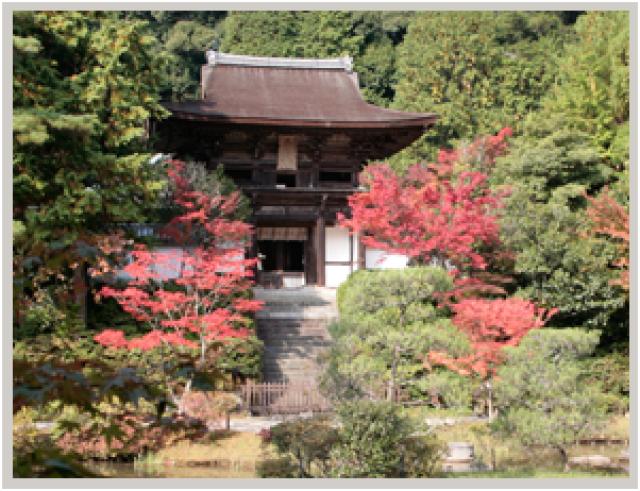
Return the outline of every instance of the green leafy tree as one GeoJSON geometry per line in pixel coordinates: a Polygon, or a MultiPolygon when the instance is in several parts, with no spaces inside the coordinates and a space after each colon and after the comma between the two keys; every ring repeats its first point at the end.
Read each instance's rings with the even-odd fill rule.
{"type": "Polygon", "coordinates": [[[296,477],[302,478],[317,475],[321,476],[326,473],[330,451],[337,442],[339,437],[339,432],[332,424],[331,420],[324,416],[318,416],[308,419],[301,419],[276,425],[268,433],[268,439],[283,457],[293,459],[296,469],[296,477]]]}
{"type": "Polygon", "coordinates": [[[478,134],[494,133],[504,126],[517,127],[527,113],[538,108],[541,96],[552,86],[557,68],[555,57],[551,55],[561,47],[566,29],[557,13],[541,12],[424,12],[414,17],[410,23],[404,41],[398,50],[398,80],[394,106],[404,110],[435,112],[440,118],[432,130],[398,157],[399,161],[433,159],[438,148],[452,145],[456,140],[469,139],[478,134]]]}
{"type": "Polygon", "coordinates": [[[572,125],[588,133],[604,159],[612,168],[620,171],[629,158],[629,63],[630,43],[629,32],[630,24],[629,13],[625,11],[591,11],[580,17],[575,24],[576,37],[575,42],[568,44],[559,69],[558,80],[549,103],[554,110],[567,114],[572,125]]]}
{"type": "Polygon", "coordinates": [[[320,416],[283,423],[261,433],[264,443],[273,444],[280,454],[279,458],[266,459],[257,465],[257,471],[261,477],[429,477],[433,475],[442,453],[442,444],[432,435],[420,432],[421,428],[402,412],[400,407],[388,402],[377,402],[361,400],[341,405],[337,410],[337,419],[320,416]]]}
{"type": "Polygon", "coordinates": [[[587,203],[607,185],[620,204],[628,207],[629,194],[628,135],[628,51],[629,47],[628,16],[626,12],[593,12],[580,16],[575,25],[574,34],[561,54],[556,83],[542,101],[538,112],[526,118],[520,135],[512,141],[510,154],[497,160],[491,179],[495,186],[508,186],[512,191],[502,218],[501,237],[515,253],[515,270],[521,294],[545,306],[558,306],[561,312],[552,321],[552,325],[597,327],[603,330],[601,343],[624,342],[628,337],[628,293],[614,280],[612,264],[624,264],[626,257],[616,257],[616,240],[595,239],[595,226],[587,219],[587,203]]]}
{"type": "Polygon", "coordinates": [[[630,375],[630,361],[628,352],[620,351],[615,351],[603,354],[589,358],[585,360],[585,369],[589,379],[588,384],[594,383],[600,384],[608,399],[609,406],[609,410],[624,413],[629,411],[630,375]]]}
{"type": "Polygon", "coordinates": [[[226,16],[228,12],[220,11],[129,11],[120,13],[121,18],[143,20],[149,24],[150,32],[157,38],[159,54],[168,58],[168,62],[161,74],[161,94],[164,99],[182,100],[187,99],[198,99],[200,95],[200,72],[201,66],[205,61],[206,50],[212,48],[219,39],[221,22],[226,16]]]}
{"type": "Polygon", "coordinates": [[[15,310],[18,314],[34,300],[33,293],[42,288],[49,290],[58,304],[72,305],[75,300],[70,294],[72,271],[82,272],[82,263],[91,263],[99,252],[95,246],[109,231],[109,224],[138,221],[163,185],[157,169],[150,164],[145,142],[147,118],[162,117],[165,113],[158,100],[160,73],[163,61],[157,54],[155,41],[143,21],[122,21],[115,13],[95,12],[24,12],[14,13],[13,146],[13,219],[17,233],[14,239],[14,276],[18,302],[23,302],[15,310]]]}
{"type": "Polygon", "coordinates": [[[367,401],[362,400],[345,404],[339,407],[337,411],[341,425],[339,442],[331,451],[331,477],[428,477],[432,475],[442,450],[438,441],[431,436],[416,436],[416,427],[407,417],[402,415],[398,407],[392,403],[367,401]]]}
{"type": "Polygon", "coordinates": [[[621,287],[611,284],[617,273],[608,266],[618,255],[615,246],[586,236],[589,226],[582,212],[572,211],[573,203],[582,200],[583,187],[575,185],[569,185],[555,190],[547,203],[538,203],[532,195],[535,191],[519,188],[511,196],[502,221],[501,234],[506,245],[516,252],[515,273],[519,286],[517,293],[547,308],[556,307],[560,310],[549,323],[554,326],[580,326],[603,329],[603,343],[626,338],[628,326],[625,320],[628,304],[626,292],[621,287]]]}
{"type": "MultiPolygon", "coordinates": [[[[548,202],[553,192],[565,186],[577,189],[579,185],[584,191],[592,193],[612,179],[613,174],[593,143],[590,134],[570,126],[569,118],[561,113],[546,113],[544,111],[530,115],[523,124],[523,135],[512,140],[509,153],[503,157],[498,157],[490,178],[494,184],[529,190],[533,201],[540,203],[548,202]]],[[[584,206],[586,200],[578,199],[574,201],[573,209],[584,206]]]]}
{"type": "Polygon", "coordinates": [[[514,437],[526,446],[543,445],[555,448],[559,453],[565,468],[568,462],[567,447],[577,440],[600,428],[606,416],[606,400],[598,383],[585,384],[588,376],[581,361],[592,354],[598,342],[599,333],[595,331],[586,331],[579,329],[546,329],[532,330],[521,342],[519,346],[507,348],[507,361],[499,370],[495,385],[495,396],[499,414],[494,423],[494,429],[497,433],[514,437]]]}
{"type": "Polygon", "coordinates": [[[419,267],[402,270],[372,271],[357,271],[339,288],[338,301],[341,319],[331,327],[334,342],[326,361],[327,369],[323,383],[325,390],[338,399],[366,396],[375,399],[395,399],[399,389],[414,386],[426,368],[422,360],[430,350],[442,350],[456,356],[466,354],[469,348],[468,341],[435,307],[434,295],[447,291],[451,286],[451,280],[443,269],[432,267],[419,267]]]}

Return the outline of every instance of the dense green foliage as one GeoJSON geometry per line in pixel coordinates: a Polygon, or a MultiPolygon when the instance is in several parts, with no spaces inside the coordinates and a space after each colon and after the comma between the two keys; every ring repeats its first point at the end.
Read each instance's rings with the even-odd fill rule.
{"type": "Polygon", "coordinates": [[[552,325],[597,327],[603,331],[602,343],[623,342],[628,338],[628,292],[613,282],[617,273],[610,267],[616,258],[616,242],[595,237],[589,230],[593,227],[585,213],[587,202],[584,195],[597,195],[605,185],[611,187],[616,198],[628,211],[629,120],[629,59],[628,14],[624,12],[590,12],[577,19],[574,36],[563,51],[556,84],[542,100],[540,110],[525,118],[521,134],[513,140],[510,154],[498,159],[492,178],[494,186],[508,186],[511,190],[502,222],[502,237],[506,245],[516,253],[515,270],[521,294],[547,307],[558,307],[561,312],[552,319],[552,325]]]}
{"type": "Polygon", "coordinates": [[[416,389],[412,395],[415,396],[419,394],[428,394],[431,402],[438,407],[441,404],[448,408],[467,410],[472,407],[473,392],[474,386],[473,382],[469,377],[465,377],[449,370],[440,369],[442,370],[434,370],[415,382],[416,389]]]}
{"type": "MultiPolygon", "coordinates": [[[[283,423],[273,427],[270,431],[269,439],[280,454],[293,459],[296,467],[295,477],[312,477],[314,473],[324,474],[327,470],[328,460],[333,446],[337,443],[339,436],[338,430],[332,426],[330,419],[325,416],[318,416],[308,419],[301,419],[283,423]]],[[[279,477],[287,477],[280,475],[279,477]]]]}
{"type": "Polygon", "coordinates": [[[527,113],[538,108],[542,95],[548,91],[553,83],[558,63],[554,55],[562,45],[566,29],[559,15],[549,12],[426,12],[416,15],[409,24],[408,31],[398,53],[398,84],[394,106],[406,110],[438,113],[439,119],[433,130],[402,154],[402,160],[433,158],[439,147],[450,146],[455,140],[472,138],[477,135],[494,133],[504,126],[517,126],[527,113]]]}
{"type": "Polygon", "coordinates": [[[399,316],[404,316],[407,320],[420,318],[422,312],[433,314],[435,303],[434,294],[449,290],[452,286],[452,281],[443,269],[434,267],[417,267],[409,269],[376,271],[372,270],[360,270],[351,275],[348,280],[339,287],[337,294],[338,307],[342,318],[353,318],[363,314],[372,314],[386,308],[393,308],[399,316]]]}
{"type": "Polygon", "coordinates": [[[436,439],[430,435],[418,436],[414,434],[418,429],[408,418],[400,413],[398,406],[390,403],[366,401],[363,400],[342,405],[337,411],[341,423],[340,438],[332,453],[333,467],[330,474],[334,477],[428,477],[432,475],[441,452],[440,446],[436,439]]]}
{"type": "Polygon", "coordinates": [[[71,273],[83,262],[91,263],[97,254],[96,244],[113,224],[139,220],[161,186],[161,176],[150,163],[144,140],[146,119],[166,114],[159,104],[158,81],[164,58],[156,56],[154,39],[149,35],[144,22],[119,20],[113,13],[50,12],[16,12],[14,16],[13,172],[14,268],[16,315],[33,305],[43,310],[48,305],[59,307],[70,290],[71,273]]]}
{"type": "Polygon", "coordinates": [[[606,400],[597,383],[586,383],[586,374],[580,361],[592,354],[598,341],[599,334],[595,331],[587,331],[569,328],[560,330],[547,328],[532,331],[523,339],[518,347],[507,348],[507,361],[499,371],[495,387],[496,404],[499,409],[499,415],[495,422],[495,430],[517,438],[524,445],[545,445],[557,448],[566,464],[566,447],[575,441],[599,428],[606,416],[606,400]]]}
{"type": "Polygon", "coordinates": [[[433,475],[442,452],[441,442],[431,435],[417,433],[420,428],[393,403],[365,401],[361,400],[341,405],[337,410],[337,422],[325,416],[320,416],[283,423],[261,433],[265,442],[272,443],[280,454],[279,458],[266,459],[257,467],[260,477],[429,477],[433,475]]]}
{"type": "Polygon", "coordinates": [[[158,54],[169,59],[160,79],[161,87],[160,92],[163,98],[176,100],[189,99],[197,99],[200,95],[200,67],[205,61],[205,53],[219,36],[220,26],[227,13],[220,11],[137,11],[135,12],[125,12],[120,15],[127,20],[131,18],[143,20],[149,24],[151,34],[155,36],[158,41],[158,54]]]}
{"type": "Polygon", "coordinates": [[[550,111],[566,114],[571,121],[570,125],[587,132],[592,138],[604,159],[612,168],[620,170],[628,164],[629,152],[629,68],[630,40],[629,35],[630,21],[628,12],[591,12],[581,17],[575,24],[576,40],[567,45],[560,67],[558,81],[548,102],[550,111]]]}
{"type": "Polygon", "coordinates": [[[613,351],[615,352],[603,354],[599,356],[591,357],[585,360],[584,370],[587,375],[587,384],[595,384],[601,386],[606,395],[609,408],[610,411],[624,413],[629,411],[630,379],[629,366],[630,368],[630,361],[629,354],[618,351],[613,351]]]}
{"type": "Polygon", "coordinates": [[[443,269],[435,267],[417,267],[401,270],[358,271],[339,287],[338,296],[340,321],[331,327],[334,342],[327,358],[327,369],[324,381],[325,390],[332,396],[339,399],[366,396],[375,399],[393,399],[401,389],[420,392],[420,387],[426,388],[419,380],[425,370],[423,357],[431,350],[445,351],[459,357],[468,351],[469,345],[464,335],[459,332],[436,306],[434,296],[451,288],[451,280],[443,269]]]}

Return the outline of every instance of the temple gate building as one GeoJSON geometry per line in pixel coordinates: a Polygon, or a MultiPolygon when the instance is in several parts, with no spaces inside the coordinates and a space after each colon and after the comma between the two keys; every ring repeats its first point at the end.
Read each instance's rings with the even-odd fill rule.
{"type": "Polygon", "coordinates": [[[367,103],[360,94],[357,75],[353,72],[351,58],[321,59],[276,58],[244,56],[207,51],[207,62],[201,69],[201,100],[165,104],[172,116],[154,124],[158,150],[181,158],[205,162],[208,168],[222,167],[251,201],[253,222],[256,228],[255,240],[248,253],[262,258],[257,282],[266,287],[289,287],[307,285],[336,287],[355,269],[366,267],[404,266],[406,257],[389,255],[380,261],[382,251],[368,250],[345,230],[336,225],[336,213],[348,211],[347,197],[358,189],[358,174],[367,162],[386,158],[409,145],[437,120],[434,114],[405,112],[383,108],[367,103]]]}

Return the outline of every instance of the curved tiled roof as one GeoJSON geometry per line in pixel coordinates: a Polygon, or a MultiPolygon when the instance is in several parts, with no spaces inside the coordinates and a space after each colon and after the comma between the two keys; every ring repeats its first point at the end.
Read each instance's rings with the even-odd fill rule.
{"type": "Polygon", "coordinates": [[[202,100],[177,103],[166,103],[175,118],[248,124],[357,128],[429,127],[436,121],[436,115],[431,113],[414,113],[382,108],[368,103],[362,98],[358,86],[357,77],[351,70],[351,61],[348,57],[324,60],[252,57],[226,54],[211,51],[207,53],[209,64],[202,66],[202,100]]]}

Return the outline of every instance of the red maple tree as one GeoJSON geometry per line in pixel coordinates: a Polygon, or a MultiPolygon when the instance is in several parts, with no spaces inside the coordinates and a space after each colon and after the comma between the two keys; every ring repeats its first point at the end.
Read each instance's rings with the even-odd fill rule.
{"type": "Polygon", "coordinates": [[[399,176],[386,164],[370,164],[361,175],[360,180],[366,191],[349,196],[350,217],[338,214],[339,224],[358,234],[365,245],[394,253],[404,254],[421,262],[447,264],[461,270],[486,270],[489,253],[499,245],[499,230],[496,213],[501,204],[500,195],[491,191],[487,184],[487,174],[473,169],[479,168],[488,171],[499,154],[503,153],[506,147],[505,139],[512,131],[506,128],[494,137],[484,137],[459,150],[441,150],[437,163],[417,164],[410,167],[404,176],[399,176]]]}
{"type": "Polygon", "coordinates": [[[184,174],[185,166],[183,162],[171,160],[168,174],[173,187],[173,200],[184,212],[170,221],[162,232],[183,247],[168,251],[152,250],[138,244],[130,255],[130,262],[123,269],[129,278],[126,288],[118,289],[108,286],[102,288],[99,295],[114,298],[126,312],[150,327],[150,331],[143,336],[127,339],[121,330],[108,329],[95,336],[94,340],[107,347],[148,350],[161,346],[183,346],[200,349],[200,362],[204,363],[207,348],[214,342],[249,336],[250,332],[247,326],[251,320],[246,315],[261,309],[262,302],[241,297],[252,285],[254,259],[244,259],[244,245],[252,233],[251,225],[233,218],[239,202],[239,194],[235,192],[228,195],[211,195],[193,190],[184,174]],[[193,244],[195,236],[199,244],[193,244]]]}
{"type": "Polygon", "coordinates": [[[516,346],[529,331],[544,326],[548,319],[556,313],[558,309],[548,309],[537,307],[533,302],[515,297],[503,299],[466,298],[451,306],[454,312],[453,321],[454,325],[469,337],[473,352],[468,357],[452,358],[442,352],[429,352],[428,359],[431,364],[443,365],[463,375],[479,374],[483,379],[494,375],[496,369],[503,359],[502,349],[507,346],[516,346]]]}
{"type": "Polygon", "coordinates": [[[472,346],[472,354],[464,358],[451,358],[440,352],[429,352],[427,365],[439,363],[465,375],[478,374],[485,378],[491,376],[501,361],[502,347],[516,345],[529,330],[543,326],[556,309],[542,309],[525,300],[516,298],[484,299],[477,296],[505,294],[502,285],[510,279],[489,269],[499,263],[511,261],[513,255],[502,247],[499,236],[498,212],[503,194],[490,190],[487,180],[497,157],[507,152],[507,138],[512,134],[511,128],[505,128],[496,135],[481,137],[460,149],[439,151],[437,162],[412,165],[403,176],[399,176],[386,164],[369,165],[361,175],[361,182],[366,190],[349,197],[350,217],[339,215],[339,223],[360,236],[365,245],[394,253],[402,253],[424,264],[434,263],[447,266],[454,278],[454,288],[437,299],[454,312],[453,323],[468,336],[472,346]]]}

